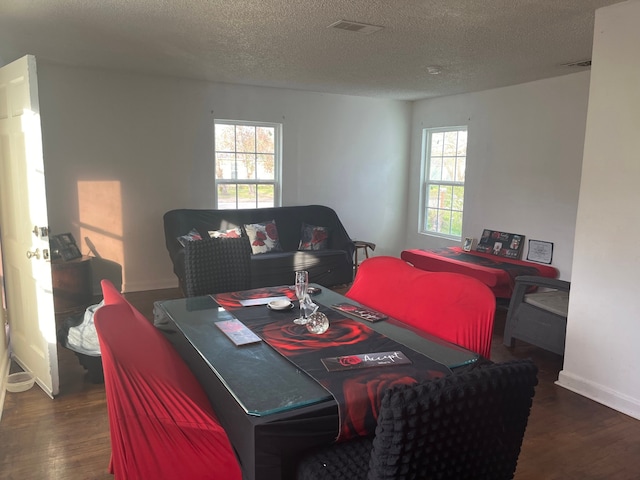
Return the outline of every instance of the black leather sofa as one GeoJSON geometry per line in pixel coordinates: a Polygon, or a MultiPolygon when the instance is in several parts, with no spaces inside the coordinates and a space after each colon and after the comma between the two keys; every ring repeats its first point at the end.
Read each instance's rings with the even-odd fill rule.
{"type": "MultiPolygon", "coordinates": [[[[204,239],[209,237],[208,231],[225,230],[240,226],[243,235],[247,235],[243,225],[270,221],[275,219],[282,251],[251,255],[251,289],[266,286],[294,284],[294,271],[307,269],[311,281],[328,287],[350,283],[353,279],[353,264],[354,244],[334,210],[328,207],[319,205],[230,210],[196,209],[178,209],[169,211],[163,216],[166,245],[173,266],[173,270],[179,280],[181,288],[185,292],[185,249],[178,239],[195,229],[204,239]],[[298,250],[303,224],[327,227],[329,235],[326,249],[319,250],[298,250]]],[[[218,268],[218,265],[202,265],[202,268],[218,268]]]]}

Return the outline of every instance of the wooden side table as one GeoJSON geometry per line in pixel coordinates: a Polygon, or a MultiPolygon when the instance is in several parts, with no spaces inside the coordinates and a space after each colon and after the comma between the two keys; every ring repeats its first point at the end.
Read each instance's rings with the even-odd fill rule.
{"type": "Polygon", "coordinates": [[[91,266],[91,256],[83,256],[76,259],[65,261],[61,259],[56,259],[51,261],[54,308],[56,315],[77,313],[85,310],[93,302],[93,290],[91,266]]]}
{"type": "Polygon", "coordinates": [[[355,250],[354,267],[356,274],[359,265],[358,256],[360,250],[362,250],[365,258],[369,258],[369,250],[374,251],[376,246],[374,243],[364,241],[354,240],[355,250]]]}

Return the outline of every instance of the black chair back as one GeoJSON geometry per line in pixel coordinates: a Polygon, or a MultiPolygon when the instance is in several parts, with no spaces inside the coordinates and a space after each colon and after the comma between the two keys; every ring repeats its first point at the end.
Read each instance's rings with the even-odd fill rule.
{"type": "Polygon", "coordinates": [[[537,367],[528,359],[499,364],[488,364],[425,383],[397,387],[386,393],[382,400],[375,437],[371,439],[359,439],[323,448],[308,455],[298,464],[298,479],[311,480],[342,478],[376,480],[441,479],[472,480],[500,480],[513,478],[524,435],[537,382],[537,367]]]}
{"type": "Polygon", "coordinates": [[[211,238],[195,241],[185,242],[185,295],[189,297],[249,289],[251,284],[251,249],[248,237],[244,236],[239,238],[211,238]]]}

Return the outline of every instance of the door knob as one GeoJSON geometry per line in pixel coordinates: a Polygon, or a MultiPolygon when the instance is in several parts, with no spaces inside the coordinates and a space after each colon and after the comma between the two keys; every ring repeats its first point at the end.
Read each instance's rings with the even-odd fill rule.
{"type": "Polygon", "coordinates": [[[26,254],[28,259],[30,259],[33,257],[37,258],[35,259],[40,259],[40,252],[39,248],[36,248],[34,252],[29,251],[28,250],[26,254]]]}

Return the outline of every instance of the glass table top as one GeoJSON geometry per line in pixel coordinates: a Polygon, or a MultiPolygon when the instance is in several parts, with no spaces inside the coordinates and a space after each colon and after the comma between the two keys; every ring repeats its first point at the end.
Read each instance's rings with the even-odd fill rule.
{"type": "MultiPolygon", "coordinates": [[[[237,346],[216,326],[215,322],[234,318],[232,314],[221,307],[209,296],[204,296],[157,302],[156,306],[166,315],[166,324],[158,327],[164,329],[177,327],[242,407],[250,415],[263,416],[332,400],[331,394],[315,381],[264,342],[237,346]]],[[[479,355],[392,320],[372,323],[350,316],[382,334],[453,369],[476,361],[479,355]]],[[[327,307],[342,302],[359,304],[326,288],[315,285],[323,290],[313,297],[314,302],[327,307]]],[[[264,305],[243,308],[256,309],[256,318],[263,322],[272,318],[282,319],[283,312],[272,312],[264,305]]],[[[297,307],[289,312],[293,321],[298,314],[297,307]]]]}

